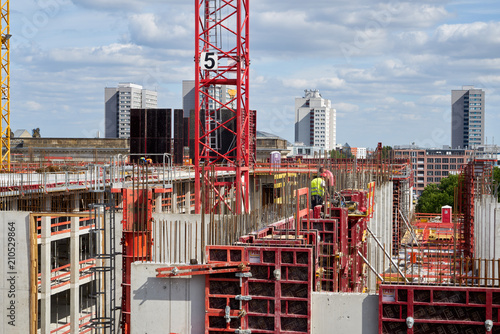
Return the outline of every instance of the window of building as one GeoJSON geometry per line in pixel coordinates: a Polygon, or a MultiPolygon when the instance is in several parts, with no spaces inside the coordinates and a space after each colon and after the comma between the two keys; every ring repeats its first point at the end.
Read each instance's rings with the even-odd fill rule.
{"type": "Polygon", "coordinates": [[[441,158],[435,158],[435,161],[433,162],[437,163],[441,163],[441,158]]]}
{"type": "Polygon", "coordinates": [[[428,164],[427,169],[433,169],[433,165],[429,165],[428,164]]]}
{"type": "Polygon", "coordinates": [[[456,163],[456,158],[450,158],[450,163],[456,163]]]}
{"type": "Polygon", "coordinates": [[[441,171],[435,171],[434,174],[436,176],[440,176],[441,175],[441,171]]]}
{"type": "Polygon", "coordinates": [[[427,180],[427,182],[434,182],[434,179],[432,177],[428,177],[427,180]]]}
{"type": "Polygon", "coordinates": [[[433,171],[427,171],[427,175],[429,176],[433,176],[433,171]]]}
{"type": "Polygon", "coordinates": [[[427,163],[433,163],[433,161],[434,163],[433,158],[428,158],[427,161],[427,163]]]}
{"type": "Polygon", "coordinates": [[[456,170],[457,169],[457,165],[452,164],[451,166],[450,164],[450,170],[456,170]]]}
{"type": "Polygon", "coordinates": [[[447,158],[443,158],[442,161],[442,163],[448,163],[449,161],[449,159],[447,158]]]}
{"type": "Polygon", "coordinates": [[[449,171],[448,173],[448,171],[443,171],[442,174],[444,176],[448,176],[449,171]]]}
{"type": "Polygon", "coordinates": [[[441,165],[434,165],[434,168],[437,169],[441,169],[441,165]]]}
{"type": "Polygon", "coordinates": [[[443,170],[448,170],[449,166],[450,165],[447,165],[443,164],[442,167],[443,170]]]}

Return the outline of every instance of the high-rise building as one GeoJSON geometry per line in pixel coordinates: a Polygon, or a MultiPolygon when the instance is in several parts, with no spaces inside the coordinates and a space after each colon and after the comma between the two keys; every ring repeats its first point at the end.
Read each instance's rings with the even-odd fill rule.
{"type": "MultiPolygon", "coordinates": [[[[214,87],[210,88],[210,96],[213,96],[219,103],[212,101],[214,100],[209,101],[209,109],[218,109],[222,107],[222,105],[227,103],[234,98],[236,91],[236,86],[228,85],[217,85],[214,87]]],[[[195,109],[196,105],[195,100],[195,80],[183,80],[182,83],[183,107],[184,113],[184,117],[190,117],[190,111],[195,109]]],[[[235,103],[227,105],[229,107],[235,107],[235,103]]]]}
{"type": "Polygon", "coordinates": [[[295,99],[295,110],[296,114],[295,123],[295,142],[302,142],[305,146],[320,147],[329,150],[334,149],[336,142],[336,110],[331,107],[331,100],[323,99],[318,90],[305,90],[305,97],[295,99]]]}
{"type": "Polygon", "coordinates": [[[130,109],[148,109],[157,108],[157,92],[145,89],[140,85],[129,83],[119,83],[117,87],[105,87],[105,138],[130,138],[130,109]]]}
{"type": "Polygon", "coordinates": [[[473,148],[479,145],[484,145],[485,135],[485,92],[481,89],[477,89],[472,86],[463,86],[461,90],[452,90],[451,102],[452,110],[451,124],[452,148],[473,148]]]}

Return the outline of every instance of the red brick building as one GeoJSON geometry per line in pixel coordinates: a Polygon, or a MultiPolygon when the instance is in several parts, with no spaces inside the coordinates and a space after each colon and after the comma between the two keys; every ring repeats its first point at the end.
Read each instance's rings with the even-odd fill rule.
{"type": "Polygon", "coordinates": [[[407,147],[395,146],[394,150],[395,158],[410,158],[412,163],[412,167],[414,171],[414,183],[413,194],[420,195],[426,186],[433,183],[437,184],[443,178],[451,174],[458,174],[463,166],[471,159],[473,151],[464,149],[424,149],[413,147],[407,147]]]}

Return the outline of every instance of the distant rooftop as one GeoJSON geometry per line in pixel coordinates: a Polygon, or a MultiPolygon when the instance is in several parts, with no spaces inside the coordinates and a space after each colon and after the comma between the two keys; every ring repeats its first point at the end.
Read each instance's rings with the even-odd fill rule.
{"type": "Polygon", "coordinates": [[[285,139],[281,137],[274,134],[268,132],[262,131],[257,130],[256,133],[256,138],[260,138],[277,139],[286,140],[288,144],[286,145],[290,145],[292,144],[285,139]]]}

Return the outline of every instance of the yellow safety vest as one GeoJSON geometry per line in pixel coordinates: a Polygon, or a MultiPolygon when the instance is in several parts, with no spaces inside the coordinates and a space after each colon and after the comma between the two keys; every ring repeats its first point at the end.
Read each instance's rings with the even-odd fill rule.
{"type": "Polygon", "coordinates": [[[322,182],[323,182],[322,178],[316,178],[312,180],[311,185],[311,196],[318,195],[322,197],[324,194],[324,189],[322,186],[322,182]]]}

